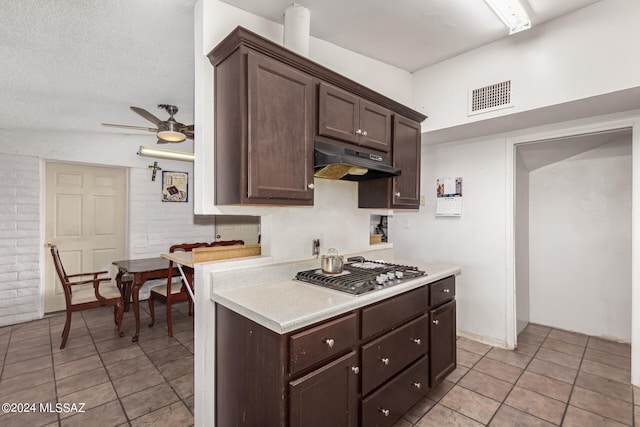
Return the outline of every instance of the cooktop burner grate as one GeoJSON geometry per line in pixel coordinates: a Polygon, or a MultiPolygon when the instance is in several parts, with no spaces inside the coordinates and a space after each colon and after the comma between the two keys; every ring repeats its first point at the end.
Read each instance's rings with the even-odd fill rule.
{"type": "Polygon", "coordinates": [[[323,273],[321,269],[316,269],[299,272],[296,275],[295,279],[304,282],[357,295],[383,288],[389,287],[420,276],[427,275],[424,271],[419,270],[417,267],[400,265],[390,263],[375,261],[364,260],[360,262],[348,263],[344,265],[343,272],[339,274],[331,274],[323,273]]]}

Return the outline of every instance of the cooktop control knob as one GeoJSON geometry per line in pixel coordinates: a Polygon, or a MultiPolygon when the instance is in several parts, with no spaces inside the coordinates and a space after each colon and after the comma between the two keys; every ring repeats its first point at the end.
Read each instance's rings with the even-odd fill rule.
{"type": "Polygon", "coordinates": [[[388,280],[394,280],[396,278],[395,273],[396,272],[388,272],[387,275],[388,280]]]}
{"type": "Polygon", "coordinates": [[[402,279],[403,277],[403,272],[401,271],[396,271],[395,273],[395,277],[398,279],[402,279]]]}

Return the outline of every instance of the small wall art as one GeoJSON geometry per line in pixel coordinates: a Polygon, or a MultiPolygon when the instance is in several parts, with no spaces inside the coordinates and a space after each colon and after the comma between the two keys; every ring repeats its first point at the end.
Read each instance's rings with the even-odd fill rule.
{"type": "Polygon", "coordinates": [[[184,172],[164,171],[162,173],[163,180],[162,195],[162,202],[188,202],[188,173],[184,172]]]}

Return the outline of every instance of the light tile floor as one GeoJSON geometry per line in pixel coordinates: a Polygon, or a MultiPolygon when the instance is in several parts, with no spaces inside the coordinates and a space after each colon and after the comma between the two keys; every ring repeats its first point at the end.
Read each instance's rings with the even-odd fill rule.
{"type": "Polygon", "coordinates": [[[457,340],[458,368],[439,386],[433,390],[398,422],[394,427],[499,426],[561,426],[592,427],[609,426],[640,426],[640,388],[630,386],[630,345],[537,325],[530,323],[518,337],[518,349],[514,351],[503,350],[463,338],[457,340]]]}
{"type": "MultiPolygon", "coordinates": [[[[46,412],[0,414],[0,426],[188,426],[193,425],[193,334],[191,318],[186,315],[187,305],[183,303],[174,306],[174,338],[167,337],[164,309],[157,310],[156,326],[146,328],[149,316],[143,303],[140,342],[130,343],[134,327],[133,313],[125,313],[125,337],[117,337],[110,309],[98,309],[75,314],[66,349],[58,350],[65,316],[55,315],[37,321],[0,328],[0,403],[84,403],[86,412],[77,414],[46,412]]],[[[532,324],[519,335],[519,348],[515,351],[506,351],[463,338],[458,338],[458,369],[402,418],[394,427],[459,426],[640,426],[640,388],[630,387],[630,346],[532,324]]]]}
{"type": "Polygon", "coordinates": [[[193,339],[192,318],[186,315],[187,303],[174,304],[174,338],[168,338],[164,305],[160,304],[156,307],[156,322],[154,328],[148,328],[149,315],[143,302],[141,313],[141,329],[139,343],[132,343],[131,339],[135,326],[133,311],[124,314],[125,337],[117,337],[111,308],[95,309],[73,314],[69,338],[65,349],[59,349],[65,318],[64,314],[56,314],[37,321],[0,328],[0,403],[36,403],[36,412],[24,413],[0,413],[0,426],[188,426],[193,425],[193,339]],[[40,408],[39,403],[54,403],[84,404],[85,413],[56,413],[55,408],[40,408]]]}

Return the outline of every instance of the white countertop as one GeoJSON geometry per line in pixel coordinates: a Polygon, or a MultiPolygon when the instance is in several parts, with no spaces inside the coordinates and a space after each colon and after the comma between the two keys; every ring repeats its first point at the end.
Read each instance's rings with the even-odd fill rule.
{"type": "Polygon", "coordinates": [[[425,271],[427,275],[387,288],[370,292],[357,296],[294,280],[292,275],[286,278],[252,286],[218,289],[212,287],[212,300],[280,334],[287,333],[295,330],[379,301],[452,275],[461,274],[460,266],[423,263],[399,260],[394,260],[395,264],[414,265],[425,271]]]}

